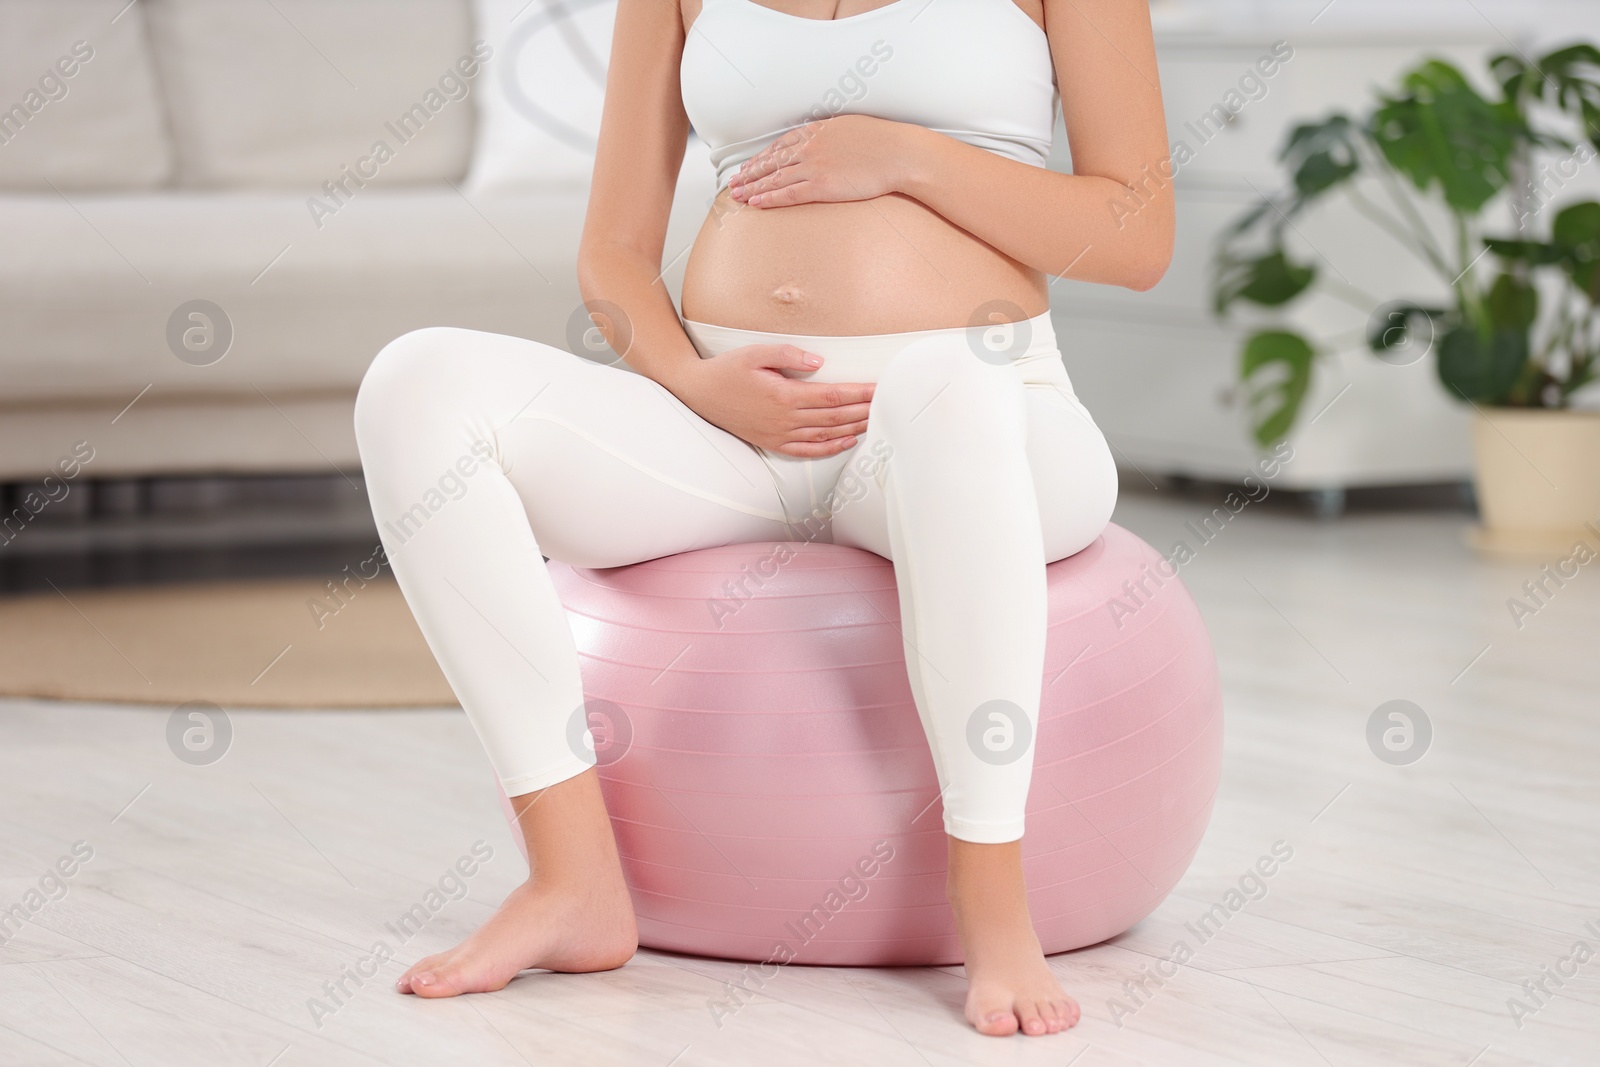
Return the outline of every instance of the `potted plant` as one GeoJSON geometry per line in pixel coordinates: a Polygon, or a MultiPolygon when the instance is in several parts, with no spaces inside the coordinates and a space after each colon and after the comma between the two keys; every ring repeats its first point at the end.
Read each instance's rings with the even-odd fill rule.
{"type": "MultiPolygon", "coordinates": [[[[1600,411],[1573,409],[1571,399],[1600,372],[1600,203],[1576,203],[1558,211],[1550,203],[1600,146],[1600,50],[1585,43],[1550,51],[1534,65],[1518,55],[1497,55],[1489,64],[1499,95],[1485,97],[1454,65],[1432,58],[1413,69],[1360,120],[1341,114],[1293,128],[1280,155],[1291,177],[1287,193],[1264,197],[1225,233],[1217,251],[1212,289],[1218,316],[1242,303],[1280,310],[1317,288],[1368,317],[1359,342],[1388,363],[1411,363],[1430,354],[1445,390],[1474,408],[1476,480],[1483,523],[1474,538],[1487,549],[1543,550],[1566,546],[1587,521],[1600,526],[1600,411]],[[1313,257],[1296,258],[1294,219],[1334,194],[1344,194],[1351,206],[1438,277],[1450,296],[1434,303],[1400,298],[1383,302],[1338,277],[1325,277],[1313,257]],[[1485,213],[1509,193],[1518,236],[1485,237],[1485,213]],[[1422,200],[1442,207],[1450,230],[1443,236],[1424,220],[1422,200]],[[1539,150],[1561,155],[1534,175],[1529,162],[1539,150]]],[[[1239,363],[1258,442],[1265,447],[1288,434],[1301,412],[1319,353],[1336,350],[1337,340],[1315,341],[1284,324],[1247,336],[1239,363]]]]}

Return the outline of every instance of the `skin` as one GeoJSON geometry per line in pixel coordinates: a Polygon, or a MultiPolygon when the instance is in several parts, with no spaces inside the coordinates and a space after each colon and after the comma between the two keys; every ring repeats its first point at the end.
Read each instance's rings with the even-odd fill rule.
{"type": "MultiPolygon", "coordinates": [[[[1147,0],[1014,0],[1021,13],[1042,27],[1049,41],[1075,170],[1070,176],[1019,163],[913,125],[845,113],[791,131],[747,163],[714,203],[687,263],[682,299],[684,318],[734,327],[798,334],[868,334],[971,325],[976,308],[999,299],[1025,317],[1047,311],[1050,275],[1145,291],[1159,281],[1171,258],[1174,216],[1165,132],[1147,0]]],[[[689,341],[661,276],[669,212],[690,129],[677,81],[683,45],[700,13],[700,0],[620,0],[602,126],[578,266],[583,297],[624,308],[632,335],[628,364],[663,384],[702,418],[762,448],[802,457],[830,456],[852,447],[866,427],[872,384],[821,384],[789,376],[821,367],[821,358],[791,346],[753,345],[702,361],[689,341]]],[[[634,918],[594,770],[514,800],[534,871],[483,928],[453,951],[420,961],[399,981],[400,990],[430,997],[501,988],[523,968],[589,972],[621,966],[637,948],[634,918]]],[[[1080,1015],[1042,956],[1027,907],[1020,843],[978,844],[949,838],[947,888],[965,953],[969,986],[965,1014],[976,1030],[991,1035],[1056,1033],[1075,1025],[1080,1015]]],[[[827,20],[887,6],[883,0],[763,0],[775,15],[827,20]]]]}

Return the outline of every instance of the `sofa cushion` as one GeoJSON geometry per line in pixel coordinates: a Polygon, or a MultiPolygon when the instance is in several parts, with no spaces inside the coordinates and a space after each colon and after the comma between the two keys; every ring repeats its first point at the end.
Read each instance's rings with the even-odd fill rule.
{"type": "Polygon", "coordinates": [[[462,178],[467,166],[474,124],[472,103],[483,56],[474,54],[468,0],[146,0],[154,45],[172,124],[181,185],[200,187],[303,188],[310,194],[331,181],[357,192],[365,183],[347,177],[350,171],[384,186],[462,178]]]}
{"type": "Polygon", "coordinates": [[[478,32],[494,50],[478,97],[479,129],[469,177],[470,188],[480,192],[585,187],[590,180],[603,103],[606,69],[618,0],[475,0],[478,32]]]}
{"type": "Polygon", "coordinates": [[[86,222],[52,195],[0,197],[0,225],[9,246],[0,266],[0,376],[5,382],[0,407],[121,396],[126,403],[150,385],[151,397],[204,396],[353,389],[379,347],[401,333],[428,325],[451,325],[559,339],[564,317],[578,302],[573,263],[584,206],[583,193],[473,206],[443,185],[438,189],[369,190],[319,232],[309,228],[303,199],[292,193],[182,191],[129,197],[75,198],[86,222]],[[219,308],[194,319],[189,305],[202,299],[219,308]],[[221,358],[211,362],[200,349],[214,339],[221,358]]]}
{"type": "MultiPolygon", "coordinates": [[[[471,199],[442,183],[438,188],[370,189],[317,229],[307,215],[304,197],[291,193],[174,191],[130,196],[82,196],[69,205],[52,193],[0,196],[0,410],[110,397],[127,404],[149,386],[148,400],[192,396],[269,396],[354,390],[379,347],[405,331],[426,326],[450,325],[526,336],[571,349],[586,329],[574,268],[587,195],[583,190],[471,199]],[[192,302],[216,304],[220,315],[192,302]]],[[[705,146],[694,142],[680,182],[663,258],[674,293],[715,185],[705,146]]]]}
{"type": "Polygon", "coordinates": [[[0,189],[138,189],[162,185],[172,174],[172,154],[146,39],[143,5],[129,6],[127,0],[6,0],[0,4],[0,189]]]}

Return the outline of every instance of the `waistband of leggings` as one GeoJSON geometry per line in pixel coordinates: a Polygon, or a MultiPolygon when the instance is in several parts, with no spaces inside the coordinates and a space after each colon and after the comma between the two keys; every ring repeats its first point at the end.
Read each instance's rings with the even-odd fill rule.
{"type": "Polygon", "coordinates": [[[732,349],[751,344],[789,344],[822,356],[839,355],[889,358],[912,342],[943,335],[963,338],[980,357],[998,363],[1014,363],[1060,355],[1050,314],[1046,312],[1031,318],[988,325],[865,335],[806,335],[742,329],[682,319],[686,332],[702,358],[710,358],[732,349]]]}

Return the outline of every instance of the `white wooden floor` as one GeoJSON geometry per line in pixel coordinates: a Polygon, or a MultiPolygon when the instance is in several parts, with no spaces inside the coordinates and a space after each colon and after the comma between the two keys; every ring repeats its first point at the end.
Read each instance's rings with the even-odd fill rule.
{"type": "MultiPolygon", "coordinates": [[[[235,713],[232,751],[214,766],[186,766],[167,749],[164,711],[24,702],[0,704],[0,910],[21,902],[76,841],[94,854],[0,951],[0,1065],[278,1065],[346,1064],[913,1065],[996,1064],[1535,1065],[1600,1063],[1600,957],[1580,965],[1571,950],[1582,939],[1600,955],[1600,562],[1586,568],[1518,631],[1505,604],[1538,566],[1483,563],[1462,546],[1460,515],[1367,515],[1319,525],[1269,501],[1244,512],[1183,571],[1205,613],[1221,659],[1229,718],[1224,782],[1210,833],[1189,876],[1155,916],[1115,942],[1052,960],[1084,1008],[1082,1024],[1058,1038],[982,1039],[961,1022],[961,969],[850,971],[788,968],[719,1028],[709,1007],[736,966],[645,952],[620,971],[594,976],[527,975],[500,994],[427,1003],[390,991],[403,963],[463,938],[523,873],[476,742],[460,713],[235,713]],[[480,838],[495,855],[415,938],[332,1014],[314,1021],[307,1002],[369,955],[373,942],[480,838]],[[1432,749],[1414,766],[1389,766],[1367,747],[1366,720],[1382,701],[1414,700],[1433,722],[1432,749]],[[1186,930],[1281,838],[1294,855],[1208,943],[1186,930]],[[1140,1001],[1124,991],[1183,940],[1194,954],[1140,1001]],[[1544,979],[1549,995],[1530,996],[1525,978],[1544,979]]],[[[1210,505],[1168,493],[1126,497],[1118,519],[1164,550],[1210,505]]]]}

